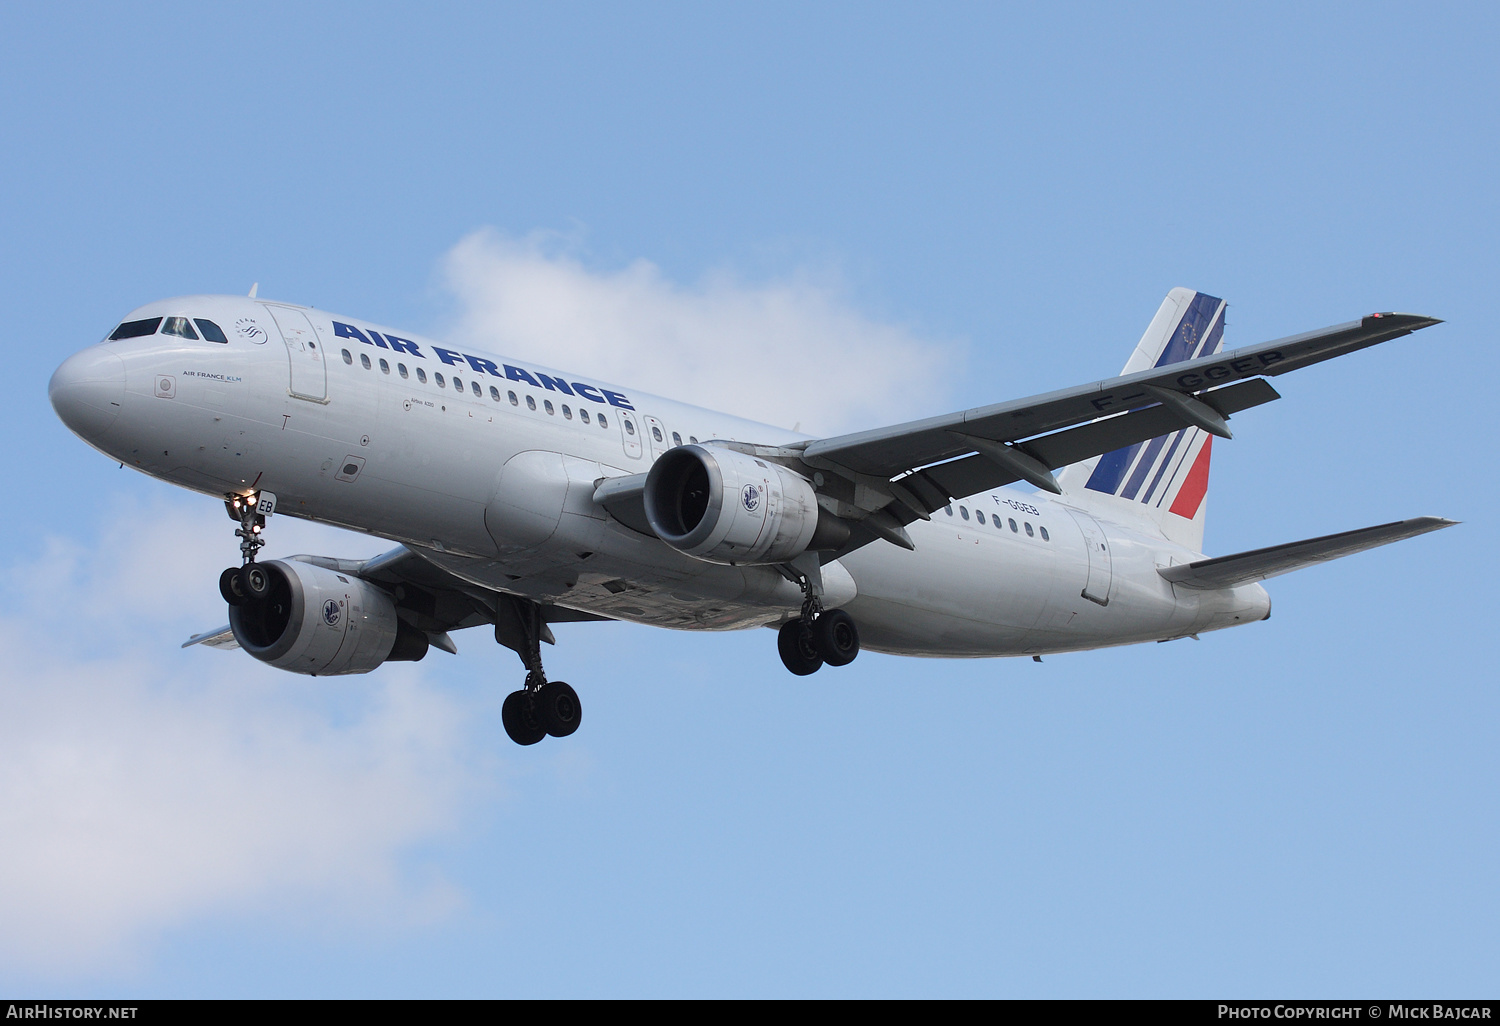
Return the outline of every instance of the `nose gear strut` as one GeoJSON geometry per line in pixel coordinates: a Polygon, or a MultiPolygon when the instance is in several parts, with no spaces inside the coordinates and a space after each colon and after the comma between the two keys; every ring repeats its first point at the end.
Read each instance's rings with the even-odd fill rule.
{"type": "Polygon", "coordinates": [[[222,597],[232,606],[243,606],[258,594],[245,579],[245,571],[255,563],[257,553],[266,543],[261,535],[268,517],[274,513],[276,501],[274,492],[254,492],[247,496],[233,495],[225,497],[225,509],[230,518],[240,524],[234,534],[240,538],[241,568],[230,567],[221,573],[220,588],[222,597]]]}

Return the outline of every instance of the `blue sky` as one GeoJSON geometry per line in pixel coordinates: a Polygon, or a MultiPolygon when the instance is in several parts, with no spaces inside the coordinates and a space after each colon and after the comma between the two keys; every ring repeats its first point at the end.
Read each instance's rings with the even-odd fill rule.
{"type": "MultiPolygon", "coordinates": [[[[1157,5],[440,5],[58,5],[0,9],[0,291],[10,336],[0,528],[0,919],[0,992],[165,996],[961,996],[1476,995],[1500,983],[1495,638],[1486,581],[1496,550],[1493,432],[1497,16],[1488,5],[1157,5]],[[445,337],[488,334],[652,388],[840,429],[1012,398],[1116,372],[1168,288],[1185,284],[1229,299],[1231,347],[1393,309],[1444,317],[1444,326],[1278,380],[1284,400],[1235,418],[1236,441],[1215,448],[1206,545],[1220,553],[1428,513],[1464,526],[1273,581],[1271,621],[1190,641],[1027,661],[924,661],[866,655],[850,668],[797,681],[781,669],[770,632],[692,637],[615,624],[564,626],[547,666],[583,692],[587,722],[570,741],[517,750],[500,729],[499,700],[520,681],[519,663],[477,631],[459,637],[460,652],[350,680],[294,679],[234,654],[177,649],[188,633],[223,622],[214,584],[235,543],[216,504],[117,468],[68,433],[45,402],[50,371],[140,303],[170,295],[248,290],[445,337]]],[[[277,519],[270,553],[370,554],[380,542],[277,519]]]]}

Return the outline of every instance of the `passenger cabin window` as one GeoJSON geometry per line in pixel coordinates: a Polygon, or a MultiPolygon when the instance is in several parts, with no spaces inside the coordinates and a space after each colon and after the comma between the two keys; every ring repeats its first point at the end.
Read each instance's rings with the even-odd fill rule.
{"type": "Polygon", "coordinates": [[[175,336],[198,341],[199,337],[189,321],[187,317],[167,317],[162,329],[162,334],[175,336]]]}
{"type": "Polygon", "coordinates": [[[946,514],[951,517],[953,514],[953,508],[951,504],[945,507],[946,514]]]}
{"type": "Polygon", "coordinates": [[[672,436],[674,446],[679,446],[683,445],[680,433],[673,431],[672,436]]]}
{"type": "Polygon", "coordinates": [[[633,423],[627,419],[623,421],[626,432],[628,435],[633,436],[637,433],[633,423]]]}
{"type": "Polygon", "coordinates": [[[433,380],[437,387],[446,387],[446,382],[443,374],[435,372],[433,376],[433,380]]]}
{"type": "Polygon", "coordinates": [[[1024,525],[1025,533],[1030,537],[1034,537],[1035,532],[1034,532],[1032,524],[1029,522],[1025,522],[1024,525]]]}
{"type": "Polygon", "coordinates": [[[403,363],[397,365],[398,373],[402,379],[407,379],[409,376],[408,367],[403,363]]]}
{"type": "Polygon", "coordinates": [[[347,349],[341,350],[343,361],[348,365],[352,365],[353,359],[351,352],[347,349]]]}
{"type": "Polygon", "coordinates": [[[462,381],[455,376],[452,380],[454,389],[461,393],[464,391],[464,386],[462,381]]]}
{"type": "Polygon", "coordinates": [[[563,404],[561,407],[562,412],[565,419],[570,420],[573,418],[573,413],[571,409],[567,404],[563,404]]]}
{"type": "Polygon", "coordinates": [[[529,410],[534,411],[537,409],[536,403],[534,399],[530,394],[526,398],[526,403],[529,410]]]}
{"type": "Polygon", "coordinates": [[[1046,541],[1050,541],[1050,537],[1046,528],[1041,526],[1039,529],[1042,540],[1046,541]]]}
{"type": "Polygon", "coordinates": [[[585,424],[590,424],[590,415],[587,409],[581,408],[578,410],[581,421],[585,424]]]}
{"type": "Polygon", "coordinates": [[[691,444],[698,444],[698,439],[694,436],[689,435],[689,440],[691,444]]]}
{"type": "Polygon", "coordinates": [[[390,371],[390,366],[387,360],[382,357],[379,361],[379,365],[382,373],[389,375],[390,371]]]}
{"type": "Polygon", "coordinates": [[[482,392],[481,387],[477,381],[471,381],[470,386],[472,395],[476,397],[482,397],[482,392]]]}
{"type": "Polygon", "coordinates": [[[371,369],[372,365],[370,358],[367,354],[362,353],[360,356],[360,360],[361,364],[364,369],[371,369]]]}
{"type": "Polygon", "coordinates": [[[121,323],[109,337],[109,340],[119,340],[154,335],[162,322],[162,318],[157,317],[121,323]]]}
{"type": "Polygon", "coordinates": [[[986,518],[983,511],[975,510],[975,518],[980,525],[986,524],[986,518]]]}
{"type": "Polygon", "coordinates": [[[655,426],[652,426],[652,435],[654,440],[659,443],[663,442],[664,438],[663,434],[659,428],[655,426]]]}
{"type": "Polygon", "coordinates": [[[545,412],[549,415],[555,415],[555,410],[553,404],[550,400],[544,400],[544,406],[545,412]]]}
{"type": "Polygon", "coordinates": [[[966,507],[960,506],[959,508],[962,519],[966,520],[966,521],[970,519],[970,514],[966,507]]]}
{"type": "Polygon", "coordinates": [[[605,415],[601,413],[597,415],[598,424],[602,428],[607,428],[608,426],[607,420],[605,415]]]}
{"type": "Polygon", "coordinates": [[[418,367],[416,371],[417,378],[419,382],[425,384],[427,381],[427,376],[424,368],[418,367]]]}
{"type": "Polygon", "coordinates": [[[518,406],[519,404],[517,394],[513,391],[508,391],[508,397],[512,406],[518,406]]]}
{"type": "Polygon", "coordinates": [[[496,386],[491,385],[489,389],[490,395],[493,401],[497,402],[501,401],[501,398],[499,390],[496,386]]]}
{"type": "Polygon", "coordinates": [[[205,340],[216,343],[227,344],[228,340],[221,328],[214,322],[201,318],[194,318],[194,322],[205,340]]]}
{"type": "Polygon", "coordinates": [[[1012,518],[1008,521],[1010,529],[1014,532],[1018,532],[1018,526],[1016,521],[1012,518]]]}

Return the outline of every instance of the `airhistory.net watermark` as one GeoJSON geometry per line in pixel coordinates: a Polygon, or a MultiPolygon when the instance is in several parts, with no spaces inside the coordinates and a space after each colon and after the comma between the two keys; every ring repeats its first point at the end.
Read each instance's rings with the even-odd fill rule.
{"type": "Polygon", "coordinates": [[[38,1003],[8,1004],[5,1018],[10,1019],[134,1019],[139,1006],[106,1005],[108,1006],[38,1003]]]}

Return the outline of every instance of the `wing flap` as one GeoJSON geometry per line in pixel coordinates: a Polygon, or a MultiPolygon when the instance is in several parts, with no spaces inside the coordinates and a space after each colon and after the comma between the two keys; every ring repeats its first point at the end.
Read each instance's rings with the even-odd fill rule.
{"type": "Polygon", "coordinates": [[[1283,544],[1231,555],[1202,560],[1189,564],[1157,569],[1160,576],[1178,586],[1203,590],[1214,590],[1263,580],[1299,569],[1451,526],[1457,522],[1437,517],[1420,517],[1412,519],[1283,544]]]}

